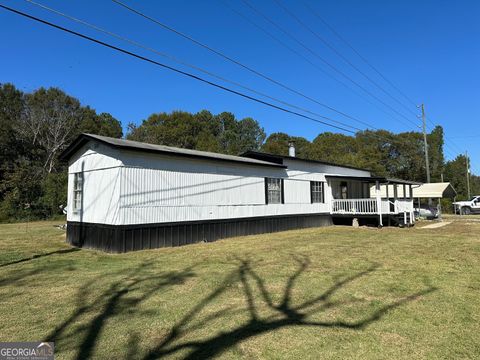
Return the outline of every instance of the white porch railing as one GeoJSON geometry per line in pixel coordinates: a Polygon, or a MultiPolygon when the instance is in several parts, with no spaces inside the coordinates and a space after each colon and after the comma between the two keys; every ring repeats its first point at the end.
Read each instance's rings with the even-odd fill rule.
{"type": "Polygon", "coordinates": [[[413,206],[413,201],[411,200],[396,200],[395,203],[395,212],[398,213],[408,212],[413,212],[414,207],[413,206]]]}
{"type": "Polygon", "coordinates": [[[363,215],[374,214],[378,214],[378,209],[377,200],[373,198],[368,199],[336,199],[332,200],[332,214],[359,214],[363,215]]]}
{"type": "Polygon", "coordinates": [[[378,211],[378,204],[376,198],[367,198],[363,199],[336,199],[332,200],[331,214],[360,215],[398,214],[406,212],[409,213],[413,213],[413,200],[396,200],[395,202],[391,202],[387,199],[381,199],[380,204],[380,208],[381,212],[378,211]]]}

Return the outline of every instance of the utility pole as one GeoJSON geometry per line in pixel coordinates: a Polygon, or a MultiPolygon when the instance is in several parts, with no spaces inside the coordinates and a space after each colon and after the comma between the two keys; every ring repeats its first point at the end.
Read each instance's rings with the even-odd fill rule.
{"type": "Polygon", "coordinates": [[[421,106],[423,127],[424,147],[425,159],[426,167],[427,183],[430,183],[430,175],[429,162],[428,147],[426,129],[426,121],[424,105],[422,102],[421,106]]]}
{"type": "Polygon", "coordinates": [[[466,165],[466,169],[467,185],[467,189],[468,199],[469,201],[471,197],[470,190],[470,184],[469,177],[470,175],[469,160],[467,151],[465,151],[466,165]]]}

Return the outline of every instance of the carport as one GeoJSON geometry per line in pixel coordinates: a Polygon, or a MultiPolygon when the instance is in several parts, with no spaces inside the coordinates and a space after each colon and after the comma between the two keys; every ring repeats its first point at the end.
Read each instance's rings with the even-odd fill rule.
{"type": "Polygon", "coordinates": [[[439,216],[441,216],[441,198],[451,198],[455,199],[457,193],[453,187],[449,182],[442,182],[440,183],[426,183],[413,188],[413,198],[417,198],[418,206],[420,209],[420,199],[438,199],[437,208],[438,206],[439,216]]]}

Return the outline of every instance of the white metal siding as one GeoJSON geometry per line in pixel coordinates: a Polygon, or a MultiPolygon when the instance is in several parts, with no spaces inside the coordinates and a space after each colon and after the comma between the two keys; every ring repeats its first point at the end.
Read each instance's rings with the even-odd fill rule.
{"type": "Polygon", "coordinates": [[[318,181],[325,181],[325,174],[333,175],[356,176],[362,176],[367,177],[371,176],[370,172],[366,170],[360,170],[347,168],[339,166],[327,165],[319,163],[297,160],[285,159],[284,164],[288,167],[287,171],[290,178],[300,178],[312,180],[313,179],[318,179],[318,181]]]}
{"type": "Polygon", "coordinates": [[[77,153],[70,161],[68,172],[67,216],[67,221],[77,221],[108,224],[114,224],[118,223],[118,201],[120,193],[120,171],[122,162],[118,158],[118,151],[104,145],[97,143],[90,142],[81,148],[77,153]],[[74,211],[73,206],[73,185],[74,174],[79,172],[83,173],[82,207],[80,211],[74,211]]]}
{"type": "MultiPolygon", "coordinates": [[[[222,163],[200,159],[188,159],[179,157],[138,154],[123,151],[123,159],[126,166],[122,170],[122,186],[120,198],[120,224],[137,224],[236,218],[246,217],[329,212],[328,204],[310,204],[310,184],[305,177],[288,179],[286,169],[250,166],[241,164],[222,163]],[[285,204],[265,204],[264,177],[284,178],[284,194],[285,204]]],[[[318,178],[318,174],[310,175],[311,180],[318,178]]]]}
{"type": "Polygon", "coordinates": [[[120,167],[107,169],[87,171],[83,172],[83,180],[82,205],[79,211],[73,211],[73,181],[74,173],[69,174],[69,184],[67,216],[67,221],[77,221],[107,224],[114,224],[118,223],[118,200],[120,192],[120,167]]]}
{"type": "Polygon", "coordinates": [[[310,181],[325,181],[325,173],[352,176],[369,176],[369,172],[300,161],[286,160],[287,169],[271,167],[256,166],[196,158],[190,158],[114,149],[91,141],[71,160],[69,169],[68,220],[119,225],[158,223],[282,215],[322,213],[329,213],[332,194],[330,187],[325,184],[325,203],[310,203],[310,181]],[[284,178],[284,204],[265,204],[265,194],[264,181],[265,177],[284,178]],[[84,173],[83,211],[75,213],[72,205],[73,185],[73,174],[80,171],[84,173]]]}

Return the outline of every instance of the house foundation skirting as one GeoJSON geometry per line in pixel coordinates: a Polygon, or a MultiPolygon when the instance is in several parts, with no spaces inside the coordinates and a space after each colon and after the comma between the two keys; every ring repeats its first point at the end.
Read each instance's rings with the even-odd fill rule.
{"type": "Polygon", "coordinates": [[[130,225],[111,225],[91,223],[67,222],[67,242],[73,246],[103,250],[107,252],[120,253],[146,249],[179,246],[201,242],[211,242],[216,240],[239,236],[276,232],[288,230],[333,225],[331,214],[300,214],[298,215],[288,215],[203,221],[130,225]]]}

